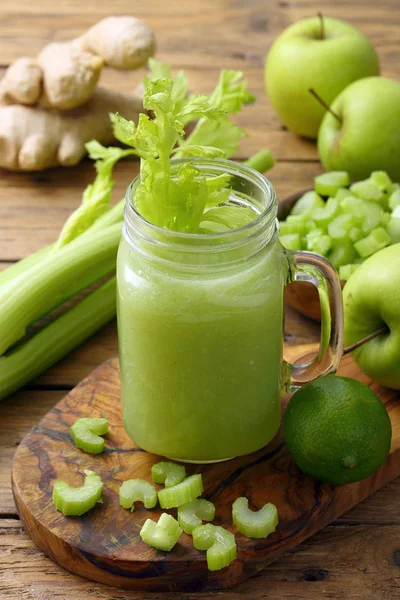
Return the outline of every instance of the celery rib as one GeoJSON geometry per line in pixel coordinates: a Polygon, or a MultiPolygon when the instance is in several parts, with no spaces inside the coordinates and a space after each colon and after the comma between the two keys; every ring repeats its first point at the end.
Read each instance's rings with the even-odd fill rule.
{"type": "Polygon", "coordinates": [[[6,355],[0,358],[0,400],[14,392],[57,362],[85,341],[115,316],[116,308],[116,281],[114,277],[61,316],[30,339],[19,344],[6,355]]]}
{"type": "Polygon", "coordinates": [[[39,318],[103,277],[115,270],[116,255],[121,235],[120,223],[108,228],[100,231],[87,239],[78,238],[30,269],[27,277],[22,282],[19,277],[13,284],[0,293],[0,301],[2,308],[0,315],[0,356],[13,344],[24,336],[27,326],[34,322],[39,318]]]}

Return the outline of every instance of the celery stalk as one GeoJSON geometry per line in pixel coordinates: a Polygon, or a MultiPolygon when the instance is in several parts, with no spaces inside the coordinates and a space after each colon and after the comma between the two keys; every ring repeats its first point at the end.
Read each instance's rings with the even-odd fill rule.
{"type": "Polygon", "coordinates": [[[269,170],[274,166],[275,162],[274,156],[270,150],[266,149],[263,149],[253,155],[243,163],[248,167],[252,168],[261,173],[264,173],[269,170]]]}
{"type": "Polygon", "coordinates": [[[112,278],[80,302],[34,336],[28,340],[20,343],[4,356],[0,358],[0,400],[14,392],[57,362],[74,349],[85,341],[115,316],[116,280],[112,278]]]}
{"type": "Polygon", "coordinates": [[[29,270],[29,276],[20,281],[20,279],[0,293],[0,356],[13,344],[25,335],[26,327],[76,294],[115,269],[116,256],[121,234],[120,223],[94,234],[88,239],[83,239],[79,237],[29,270]]]}
{"type": "Polygon", "coordinates": [[[2,291],[2,286],[21,274],[26,272],[27,269],[34,266],[44,259],[50,252],[54,244],[44,247],[37,251],[13,264],[4,270],[0,272],[0,294],[2,291]]]}

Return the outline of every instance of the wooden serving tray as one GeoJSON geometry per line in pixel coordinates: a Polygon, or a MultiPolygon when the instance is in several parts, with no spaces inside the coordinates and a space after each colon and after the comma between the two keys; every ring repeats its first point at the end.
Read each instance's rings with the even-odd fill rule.
{"type": "MultiPolygon", "coordinates": [[[[143,543],[138,532],[147,518],[158,519],[161,512],[158,508],[148,511],[140,506],[132,513],[120,507],[118,494],[121,483],[126,479],[138,477],[150,480],[151,465],[161,459],[134,445],[124,430],[121,415],[118,359],[103,364],[53,408],[22,441],[14,457],[12,468],[12,484],[16,505],[27,530],[39,547],[54,560],[68,570],[96,581],[123,588],[152,591],[196,591],[226,587],[249,577],[322,528],[400,474],[400,393],[373,384],[390,414],[393,430],[391,453],[385,465],[370,478],[359,483],[338,487],[322,484],[302,474],[291,460],[280,432],[266,448],[247,456],[212,465],[187,465],[187,473],[203,472],[204,496],[216,504],[216,522],[236,533],[231,518],[231,503],[239,496],[248,496],[252,509],[257,509],[267,502],[273,502],[278,508],[280,521],[277,531],[266,539],[252,540],[237,534],[237,558],[229,567],[216,572],[208,572],[204,553],[194,550],[190,536],[184,534],[171,553],[154,550],[143,543]],[[83,484],[83,469],[92,469],[104,480],[103,503],[82,517],[65,517],[55,509],[51,497],[54,479],[60,478],[75,486],[83,484]],[[69,434],[69,427],[78,417],[106,417],[110,421],[105,453],[94,456],[75,449],[69,434]]],[[[370,383],[349,357],[344,357],[339,373],[370,383]]],[[[312,350],[310,346],[290,350],[289,359],[303,355],[312,350]]],[[[283,399],[283,410],[288,400],[283,399]]]]}

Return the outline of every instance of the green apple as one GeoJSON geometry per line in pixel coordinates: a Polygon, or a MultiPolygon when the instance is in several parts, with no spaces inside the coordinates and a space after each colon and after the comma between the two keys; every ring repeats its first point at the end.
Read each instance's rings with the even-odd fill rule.
{"type": "Polygon", "coordinates": [[[361,369],[374,380],[390,388],[400,389],[400,244],[395,244],[380,251],[368,258],[350,277],[343,290],[344,314],[344,342],[346,346],[351,345],[373,333],[382,327],[387,327],[387,332],[367,342],[352,353],[353,358],[361,369]]]}
{"type": "Polygon", "coordinates": [[[369,77],[353,83],[344,90],[334,101],[330,107],[335,115],[327,112],[321,124],[318,137],[318,148],[321,161],[326,170],[346,170],[353,179],[365,179],[372,171],[385,170],[394,181],[400,181],[400,82],[381,77],[369,77]]]}
{"type": "Polygon", "coordinates": [[[268,96],[284,125],[291,131],[303,136],[315,139],[325,110],[308,91],[312,87],[330,105],[334,98],[352,82],[361,78],[379,74],[379,59],[373,47],[366,37],[353,27],[338,19],[313,17],[299,21],[285,30],[276,40],[268,53],[265,71],[265,78],[268,96]]]}

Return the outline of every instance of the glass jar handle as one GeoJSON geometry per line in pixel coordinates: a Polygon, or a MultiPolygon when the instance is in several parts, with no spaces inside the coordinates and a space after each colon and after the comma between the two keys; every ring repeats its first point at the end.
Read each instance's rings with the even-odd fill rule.
{"type": "Polygon", "coordinates": [[[290,373],[290,392],[294,392],[309,381],[337,370],[343,353],[343,306],[340,280],[334,267],[325,259],[321,256],[310,252],[300,251],[287,251],[292,267],[292,275],[287,283],[295,281],[301,281],[313,284],[318,290],[321,308],[321,331],[319,353],[311,361],[299,364],[288,365],[290,373]]]}

